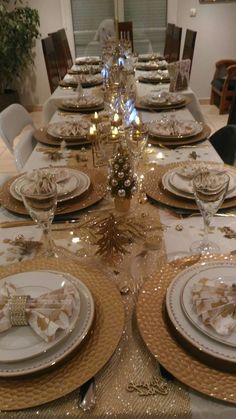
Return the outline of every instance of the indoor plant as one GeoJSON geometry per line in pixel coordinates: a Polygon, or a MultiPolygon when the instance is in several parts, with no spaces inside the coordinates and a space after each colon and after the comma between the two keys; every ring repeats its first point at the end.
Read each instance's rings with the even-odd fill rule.
{"type": "Polygon", "coordinates": [[[35,41],[39,36],[39,26],[40,24],[38,11],[29,7],[28,5],[24,4],[23,0],[15,0],[14,2],[10,0],[0,0],[0,66],[1,70],[0,83],[0,110],[7,106],[13,101],[17,101],[12,92],[12,88],[16,81],[20,79],[28,66],[33,63],[32,49],[35,41]],[[13,95],[13,100],[8,98],[13,95]]]}

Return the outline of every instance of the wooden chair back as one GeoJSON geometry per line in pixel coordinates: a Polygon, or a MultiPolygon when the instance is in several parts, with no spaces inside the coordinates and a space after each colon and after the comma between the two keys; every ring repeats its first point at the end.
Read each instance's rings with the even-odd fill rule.
{"type": "Polygon", "coordinates": [[[191,61],[190,69],[190,73],[191,75],[191,70],[193,57],[194,53],[196,38],[197,32],[189,29],[186,30],[184,46],[182,55],[182,59],[190,59],[191,61]]]}
{"type": "Polygon", "coordinates": [[[51,37],[47,37],[41,40],[42,44],[43,51],[46,67],[51,93],[57,88],[60,80],[60,78],[58,70],[57,60],[53,42],[51,37]]]}
{"type": "Polygon", "coordinates": [[[169,61],[169,57],[170,57],[172,41],[175,24],[169,23],[167,25],[165,41],[164,52],[163,54],[166,60],[169,61]]]}
{"type": "Polygon", "coordinates": [[[61,29],[57,31],[57,32],[61,40],[61,43],[63,47],[64,53],[66,57],[67,65],[67,69],[71,68],[73,64],[72,56],[71,53],[67,36],[66,32],[64,28],[61,29]]]}
{"type": "Polygon", "coordinates": [[[119,39],[123,40],[121,39],[129,40],[131,43],[132,52],[134,51],[133,40],[133,25],[132,21],[128,21],[126,22],[118,22],[118,31],[119,39]]]}
{"type": "MultiPolygon", "coordinates": [[[[234,94],[230,107],[229,114],[229,115],[227,123],[227,125],[232,125],[232,124],[236,126],[236,89],[235,87],[234,94]]],[[[236,139],[235,140],[236,142],[236,139]]]]}
{"type": "Polygon", "coordinates": [[[57,63],[60,80],[62,80],[66,74],[68,69],[67,60],[66,54],[65,53],[64,48],[62,43],[60,34],[59,34],[58,31],[51,33],[47,34],[51,37],[53,43],[56,56],[57,63]]]}
{"type": "Polygon", "coordinates": [[[174,62],[179,60],[180,55],[180,51],[182,32],[182,28],[175,26],[173,31],[173,35],[171,40],[170,53],[169,62],[174,62]]]}
{"type": "Polygon", "coordinates": [[[215,63],[215,72],[213,78],[211,82],[212,87],[211,92],[210,104],[214,104],[219,106],[219,110],[220,114],[224,113],[224,112],[228,111],[230,105],[232,101],[235,94],[236,82],[236,60],[228,59],[223,59],[215,63]]]}

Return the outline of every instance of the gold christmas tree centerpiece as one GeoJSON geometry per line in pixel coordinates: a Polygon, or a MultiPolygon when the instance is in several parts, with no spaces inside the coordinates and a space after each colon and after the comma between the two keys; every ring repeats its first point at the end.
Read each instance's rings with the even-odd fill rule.
{"type": "Polygon", "coordinates": [[[137,177],[134,173],[132,161],[129,151],[125,145],[119,144],[117,152],[114,156],[111,161],[111,167],[110,172],[108,178],[108,189],[111,193],[111,196],[114,197],[115,207],[118,211],[124,212],[129,210],[130,206],[130,202],[133,195],[137,189],[137,177]]]}

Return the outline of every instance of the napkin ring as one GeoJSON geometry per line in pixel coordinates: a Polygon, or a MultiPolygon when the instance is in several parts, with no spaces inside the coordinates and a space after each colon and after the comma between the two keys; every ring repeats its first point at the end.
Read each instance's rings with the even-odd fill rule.
{"type": "Polygon", "coordinates": [[[25,295],[15,295],[10,298],[9,308],[10,316],[10,321],[12,326],[24,326],[28,325],[28,321],[26,315],[26,307],[29,296],[25,295]]]}

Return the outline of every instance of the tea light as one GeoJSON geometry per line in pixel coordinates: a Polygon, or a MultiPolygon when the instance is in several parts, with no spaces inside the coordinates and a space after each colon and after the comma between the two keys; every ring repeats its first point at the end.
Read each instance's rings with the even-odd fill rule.
{"type": "Polygon", "coordinates": [[[118,115],[120,114],[115,113],[114,116],[114,117],[111,123],[112,123],[112,126],[117,127],[123,124],[122,123],[120,116],[118,115]]]}
{"type": "Polygon", "coordinates": [[[116,140],[118,138],[119,132],[117,127],[115,127],[113,128],[111,134],[112,132],[112,139],[116,140]]]}
{"type": "Polygon", "coordinates": [[[96,133],[97,135],[96,128],[95,124],[94,123],[91,127],[90,125],[89,132],[88,136],[91,141],[94,141],[96,138],[96,133]]]}
{"type": "Polygon", "coordinates": [[[97,124],[98,123],[100,118],[99,117],[98,113],[96,111],[93,116],[91,118],[91,122],[94,122],[92,123],[97,124]]]}

